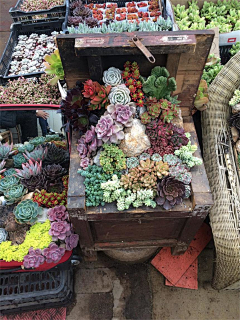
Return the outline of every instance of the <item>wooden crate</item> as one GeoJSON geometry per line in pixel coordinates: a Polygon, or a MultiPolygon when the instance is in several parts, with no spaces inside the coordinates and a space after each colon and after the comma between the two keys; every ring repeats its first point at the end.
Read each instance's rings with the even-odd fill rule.
{"type": "MultiPolygon", "coordinates": [[[[142,247],[153,246],[168,246],[173,247],[173,254],[180,254],[184,253],[207,215],[213,203],[204,165],[196,166],[192,171],[193,178],[192,183],[192,196],[181,204],[168,211],[159,206],[154,209],[143,207],[126,210],[122,212],[117,211],[116,204],[108,204],[103,207],[85,207],[85,200],[84,179],[78,172],[80,160],[77,150],[78,135],[74,133],[72,137],[72,148],[70,160],[70,173],[68,195],[68,208],[75,231],[80,235],[80,245],[85,254],[94,258],[96,250],[106,250],[116,248],[142,247]]],[[[176,92],[180,98],[185,130],[191,133],[192,142],[198,145],[197,157],[201,157],[200,150],[194,125],[192,120],[191,111],[198,86],[214,35],[213,30],[201,31],[156,32],[148,33],[137,33],[137,35],[154,56],[156,60],[155,64],[150,63],[137,47],[132,42],[133,33],[95,35],[57,35],[57,41],[66,77],[68,88],[72,88],[77,80],[83,81],[90,78],[97,81],[101,81],[103,71],[112,66],[122,69],[127,60],[138,62],[141,74],[146,77],[155,65],[166,66],[172,76],[176,77],[178,87],[176,92]]]]}

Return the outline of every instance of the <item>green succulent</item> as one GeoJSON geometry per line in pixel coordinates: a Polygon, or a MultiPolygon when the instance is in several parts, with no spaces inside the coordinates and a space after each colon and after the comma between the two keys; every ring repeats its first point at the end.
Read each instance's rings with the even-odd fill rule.
{"type": "Polygon", "coordinates": [[[3,144],[0,141],[0,161],[5,160],[12,154],[16,151],[13,150],[12,152],[13,146],[13,144],[11,144],[11,145],[7,143],[3,144]]]}
{"type": "Polygon", "coordinates": [[[230,52],[231,56],[233,56],[238,52],[240,51],[240,42],[236,42],[236,44],[233,44],[232,49],[231,47],[230,52]]]}
{"type": "Polygon", "coordinates": [[[36,137],[30,140],[29,142],[36,147],[37,146],[43,144],[45,141],[45,137],[41,136],[37,137],[36,137]]]}
{"type": "Polygon", "coordinates": [[[3,173],[3,174],[5,177],[14,175],[15,173],[16,175],[16,170],[14,168],[10,168],[3,173]]]}
{"type": "Polygon", "coordinates": [[[138,166],[139,164],[139,159],[136,157],[130,157],[126,159],[126,164],[128,169],[130,169],[138,166]]]}
{"type": "Polygon", "coordinates": [[[25,144],[18,147],[18,151],[21,153],[27,152],[25,151],[32,152],[34,150],[35,146],[33,144],[29,143],[27,144],[25,144]]]}
{"type": "Polygon", "coordinates": [[[229,100],[229,104],[232,108],[233,107],[238,104],[240,103],[240,90],[236,89],[234,92],[234,94],[230,101],[229,100]]]}
{"type": "Polygon", "coordinates": [[[104,151],[100,151],[100,163],[103,168],[103,171],[109,174],[113,174],[114,171],[120,171],[124,169],[126,169],[126,158],[122,150],[117,147],[117,146],[113,144],[107,145],[109,144],[103,144],[104,151]]]}
{"type": "Polygon", "coordinates": [[[9,176],[5,177],[6,178],[0,180],[0,192],[4,193],[11,187],[15,185],[19,184],[19,179],[14,176],[9,176]]]}
{"type": "Polygon", "coordinates": [[[61,139],[59,135],[60,134],[54,134],[50,135],[46,135],[45,138],[46,143],[47,142],[56,141],[60,141],[61,139]]]}
{"type": "Polygon", "coordinates": [[[34,151],[30,152],[30,154],[27,150],[26,153],[24,155],[25,158],[29,160],[30,158],[33,161],[38,161],[38,162],[42,161],[46,158],[48,149],[46,148],[48,147],[43,148],[42,146],[39,146],[35,148],[34,151]]]}
{"type": "Polygon", "coordinates": [[[64,80],[64,71],[61,60],[60,56],[59,51],[57,48],[51,55],[46,55],[44,58],[45,62],[42,63],[45,65],[45,73],[49,75],[55,75],[55,77],[54,78],[50,80],[49,84],[52,85],[56,85],[59,79],[60,80],[64,80]]]}
{"type": "Polygon", "coordinates": [[[17,168],[21,168],[23,163],[26,163],[27,161],[25,157],[24,157],[22,153],[18,153],[18,154],[12,157],[14,161],[14,167],[17,168]]]}
{"type": "Polygon", "coordinates": [[[8,189],[6,191],[4,194],[4,196],[6,200],[8,205],[20,201],[23,196],[27,193],[27,189],[25,189],[23,185],[19,184],[18,185],[14,185],[12,186],[8,189]]]}
{"type": "Polygon", "coordinates": [[[21,202],[15,207],[13,212],[15,216],[16,221],[21,224],[33,224],[37,219],[38,214],[39,216],[40,210],[40,209],[37,203],[32,200],[28,199],[21,202]]]}

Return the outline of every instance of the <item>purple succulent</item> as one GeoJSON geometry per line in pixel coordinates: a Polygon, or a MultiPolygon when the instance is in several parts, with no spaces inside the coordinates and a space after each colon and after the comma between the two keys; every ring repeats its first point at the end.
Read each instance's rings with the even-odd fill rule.
{"type": "Polygon", "coordinates": [[[24,268],[36,268],[40,266],[40,265],[44,263],[45,259],[43,255],[42,256],[42,251],[39,249],[33,250],[35,249],[31,248],[30,247],[29,252],[24,258],[23,263],[24,268]]]}
{"type": "Polygon", "coordinates": [[[78,245],[79,237],[79,235],[73,233],[71,234],[69,235],[71,236],[66,237],[65,241],[66,245],[66,250],[70,251],[78,245]]]}
{"type": "Polygon", "coordinates": [[[80,143],[79,143],[77,147],[77,151],[79,152],[79,156],[82,158],[85,158],[88,152],[88,150],[86,144],[87,143],[82,142],[80,143]]]}
{"type": "Polygon", "coordinates": [[[58,221],[56,222],[52,222],[51,225],[51,230],[50,228],[49,233],[52,237],[52,240],[55,241],[59,240],[57,239],[63,240],[67,237],[65,236],[69,236],[71,232],[70,231],[70,224],[66,221],[58,221]]]}
{"type": "Polygon", "coordinates": [[[109,141],[112,143],[119,143],[119,140],[121,140],[124,138],[123,127],[121,124],[115,123],[114,122],[113,118],[108,113],[107,115],[101,116],[101,117],[96,126],[95,130],[97,134],[97,138],[101,140],[105,143],[109,141]]]}
{"type": "Polygon", "coordinates": [[[65,252],[65,249],[61,247],[58,247],[55,243],[51,243],[47,249],[46,247],[43,251],[43,254],[46,258],[46,262],[49,263],[56,263],[61,260],[61,259],[65,252]]]}
{"type": "Polygon", "coordinates": [[[49,210],[48,211],[48,217],[50,221],[61,221],[68,220],[69,218],[68,212],[66,211],[66,207],[62,205],[61,206],[57,206],[49,210]]]}
{"type": "Polygon", "coordinates": [[[93,126],[90,127],[92,128],[88,130],[85,134],[85,141],[86,143],[90,143],[92,141],[96,138],[95,127],[93,126]]]}
{"type": "Polygon", "coordinates": [[[89,153],[94,152],[96,151],[98,146],[101,146],[100,140],[96,141],[98,140],[95,138],[88,147],[89,153]]]}
{"type": "Polygon", "coordinates": [[[86,169],[90,164],[90,160],[87,156],[86,158],[82,159],[80,163],[80,166],[84,169],[86,169]]]}
{"type": "Polygon", "coordinates": [[[136,108],[135,103],[131,103],[127,105],[124,105],[118,104],[114,105],[112,104],[107,107],[107,113],[105,114],[110,114],[113,119],[117,122],[120,123],[126,127],[130,127],[132,126],[133,116],[134,116],[136,112],[136,108]]]}

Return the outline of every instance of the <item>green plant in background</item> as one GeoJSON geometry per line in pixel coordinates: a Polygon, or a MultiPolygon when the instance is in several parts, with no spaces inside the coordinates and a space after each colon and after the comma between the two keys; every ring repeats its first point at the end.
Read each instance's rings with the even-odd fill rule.
{"type": "MultiPolygon", "coordinates": [[[[236,44],[233,44],[232,49],[231,47],[230,52],[231,56],[233,56],[238,52],[240,51],[240,42],[236,42],[236,44]]],[[[240,24],[239,26],[239,31],[240,29],[240,24]]]]}
{"type": "Polygon", "coordinates": [[[4,192],[4,196],[6,200],[8,205],[20,201],[23,196],[27,193],[27,189],[25,189],[23,185],[19,184],[18,185],[14,185],[12,186],[4,192]]]}
{"type": "Polygon", "coordinates": [[[4,193],[11,187],[15,185],[18,185],[19,183],[19,179],[17,177],[13,176],[9,176],[5,177],[6,178],[0,180],[0,192],[4,193]]]}
{"type": "Polygon", "coordinates": [[[0,161],[5,160],[16,151],[12,151],[13,147],[13,144],[11,144],[11,145],[7,143],[3,144],[0,141],[0,161]]]}
{"type": "Polygon", "coordinates": [[[207,102],[208,104],[209,98],[208,93],[208,89],[207,82],[205,80],[201,79],[198,89],[197,94],[194,101],[194,105],[198,110],[203,111],[206,107],[207,102]]]}
{"type": "Polygon", "coordinates": [[[50,135],[46,135],[45,138],[46,143],[47,142],[56,141],[60,141],[61,139],[59,135],[60,134],[54,134],[50,135]]]}
{"type": "Polygon", "coordinates": [[[37,146],[41,144],[45,143],[45,137],[41,136],[37,137],[36,137],[30,140],[30,143],[36,147],[37,146]]]}
{"type": "Polygon", "coordinates": [[[23,155],[22,153],[18,153],[17,155],[13,156],[14,163],[14,167],[17,168],[21,168],[23,163],[26,163],[27,161],[23,155]]]}
{"type": "Polygon", "coordinates": [[[240,90],[238,89],[237,88],[234,92],[234,94],[230,101],[229,100],[229,104],[232,108],[233,107],[237,104],[240,103],[240,90]]]}
{"type": "Polygon", "coordinates": [[[24,144],[18,147],[18,152],[23,153],[26,151],[31,152],[34,150],[35,146],[33,144],[29,143],[25,144],[24,144]]]}
{"type": "Polygon", "coordinates": [[[45,62],[43,62],[43,63],[45,67],[45,73],[49,75],[55,75],[55,77],[54,78],[50,80],[49,84],[54,85],[59,81],[57,80],[64,80],[64,72],[60,56],[59,51],[57,48],[51,55],[46,55],[44,58],[45,62]]]}
{"type": "Polygon", "coordinates": [[[16,221],[21,224],[25,224],[24,223],[28,224],[32,224],[37,220],[37,216],[38,216],[40,212],[40,208],[37,203],[30,199],[28,199],[21,202],[15,207],[13,212],[15,216],[16,221]]]}
{"type": "Polygon", "coordinates": [[[100,151],[100,163],[103,169],[103,171],[109,174],[113,174],[115,170],[116,171],[120,171],[124,169],[126,169],[126,159],[125,155],[122,150],[117,147],[117,146],[113,144],[107,145],[109,144],[103,144],[104,151],[100,151]]]}
{"type": "Polygon", "coordinates": [[[208,56],[207,62],[203,71],[202,79],[206,81],[209,86],[221,70],[223,67],[220,62],[220,58],[218,58],[213,54],[212,54],[208,56]]]}

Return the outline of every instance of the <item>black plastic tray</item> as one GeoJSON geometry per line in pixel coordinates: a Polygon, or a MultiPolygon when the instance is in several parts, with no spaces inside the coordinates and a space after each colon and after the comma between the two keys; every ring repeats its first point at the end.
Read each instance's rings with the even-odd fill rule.
{"type": "Polygon", "coordinates": [[[37,272],[25,272],[3,273],[0,274],[0,314],[10,314],[33,310],[55,307],[62,307],[70,304],[73,296],[73,269],[71,265],[71,257],[69,260],[47,271],[37,272]]]}
{"type": "Polygon", "coordinates": [[[228,46],[221,46],[219,47],[221,60],[221,64],[224,65],[231,59],[230,49],[232,48],[232,45],[228,46]]]}
{"type": "Polygon", "coordinates": [[[18,1],[15,7],[10,8],[9,13],[13,19],[14,23],[20,22],[23,24],[31,24],[39,22],[48,21],[55,21],[60,20],[62,24],[63,20],[64,21],[66,13],[66,9],[69,5],[69,0],[65,0],[63,5],[56,6],[48,10],[34,11],[27,12],[20,10],[20,7],[24,0],[18,0],[18,1]]]}
{"type": "Polygon", "coordinates": [[[50,35],[54,31],[60,32],[62,29],[62,22],[58,21],[53,21],[49,22],[42,22],[37,24],[31,25],[23,25],[20,23],[12,24],[11,28],[11,32],[9,38],[2,56],[0,60],[0,84],[3,85],[9,80],[13,80],[19,78],[20,76],[28,78],[29,77],[40,77],[44,72],[31,73],[8,76],[8,72],[10,67],[10,62],[11,64],[13,50],[17,43],[19,35],[30,35],[31,33],[44,34],[50,35]]]}

